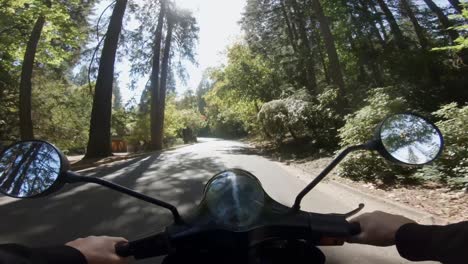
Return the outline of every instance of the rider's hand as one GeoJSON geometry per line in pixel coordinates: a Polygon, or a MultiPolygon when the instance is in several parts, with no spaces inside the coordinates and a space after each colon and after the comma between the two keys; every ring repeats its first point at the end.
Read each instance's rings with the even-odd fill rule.
{"type": "Polygon", "coordinates": [[[90,237],[76,239],[65,244],[80,251],[84,255],[86,259],[88,264],[121,264],[128,263],[128,259],[118,256],[115,251],[115,247],[116,243],[124,241],[125,242],[129,242],[124,238],[117,237],[99,236],[88,236],[90,237]]]}
{"type": "Polygon", "coordinates": [[[403,225],[409,223],[415,223],[414,221],[405,217],[398,215],[389,214],[384,212],[379,211],[375,211],[371,213],[366,213],[358,216],[350,221],[359,223],[361,227],[361,233],[348,239],[348,243],[356,243],[372,245],[377,246],[390,246],[395,244],[395,235],[398,229],[403,225]]]}

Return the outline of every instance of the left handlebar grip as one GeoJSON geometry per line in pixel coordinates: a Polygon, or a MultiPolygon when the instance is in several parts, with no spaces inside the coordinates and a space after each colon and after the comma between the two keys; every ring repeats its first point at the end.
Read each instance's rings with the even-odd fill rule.
{"type": "Polygon", "coordinates": [[[128,257],[133,255],[132,252],[129,242],[125,242],[121,241],[123,242],[118,242],[115,246],[115,251],[118,256],[124,257],[128,257]]]}
{"type": "Polygon", "coordinates": [[[349,228],[350,230],[350,234],[353,236],[357,235],[361,233],[361,227],[359,222],[352,222],[350,223],[349,224],[350,228],[349,228]]]}
{"type": "Polygon", "coordinates": [[[142,259],[160,256],[165,255],[169,253],[169,243],[168,239],[167,234],[163,232],[152,236],[147,237],[137,240],[129,242],[121,242],[116,244],[115,248],[116,254],[122,257],[127,257],[132,256],[136,259],[142,259]]]}

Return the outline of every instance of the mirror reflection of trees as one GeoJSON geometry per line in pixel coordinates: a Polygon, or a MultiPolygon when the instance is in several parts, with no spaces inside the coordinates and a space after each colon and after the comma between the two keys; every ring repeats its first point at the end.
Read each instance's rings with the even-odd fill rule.
{"type": "Polygon", "coordinates": [[[48,144],[41,142],[21,142],[6,150],[0,158],[0,190],[6,194],[17,197],[28,197],[40,194],[50,188],[57,179],[60,172],[60,164],[61,166],[60,156],[54,148],[48,144]]]}
{"type": "Polygon", "coordinates": [[[424,164],[434,159],[437,155],[442,145],[441,139],[440,135],[433,125],[423,119],[413,115],[405,114],[399,114],[388,118],[382,125],[380,133],[383,145],[390,154],[391,155],[398,160],[410,164],[424,164]]]}

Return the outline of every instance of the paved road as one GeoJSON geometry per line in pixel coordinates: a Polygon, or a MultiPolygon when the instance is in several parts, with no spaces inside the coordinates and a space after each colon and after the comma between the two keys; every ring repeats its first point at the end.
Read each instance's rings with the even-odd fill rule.
{"type": "MultiPolygon", "coordinates": [[[[66,187],[55,195],[33,200],[17,200],[4,197],[0,198],[0,242],[16,242],[36,246],[41,246],[67,242],[73,238],[86,236],[91,234],[123,236],[133,240],[147,234],[158,231],[171,222],[171,216],[167,211],[95,185],[87,184],[66,187]]],[[[214,174],[226,168],[238,167],[251,171],[259,178],[268,194],[280,203],[292,205],[295,196],[306,184],[301,173],[255,154],[244,144],[239,142],[213,139],[201,139],[200,143],[157,154],[143,156],[130,161],[116,162],[93,171],[82,172],[86,175],[101,177],[175,204],[182,213],[186,212],[200,201],[205,182],[214,174]]],[[[303,200],[303,209],[321,212],[344,212],[354,209],[359,202],[365,202],[368,210],[380,209],[404,214],[421,220],[422,215],[371,199],[331,183],[322,183],[303,200]]],[[[407,263],[398,254],[395,248],[380,248],[358,245],[346,245],[342,247],[324,248],[329,263],[407,263]]],[[[161,259],[152,259],[141,263],[157,263],[161,259]]]]}

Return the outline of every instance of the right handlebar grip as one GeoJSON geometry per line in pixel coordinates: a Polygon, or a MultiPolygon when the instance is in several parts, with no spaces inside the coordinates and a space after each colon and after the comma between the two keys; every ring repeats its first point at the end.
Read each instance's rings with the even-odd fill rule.
{"type": "Polygon", "coordinates": [[[350,233],[352,236],[357,235],[361,233],[361,228],[360,223],[356,222],[351,222],[350,224],[349,222],[350,228],[350,233]]]}
{"type": "Polygon", "coordinates": [[[115,250],[117,255],[123,257],[128,257],[133,255],[132,252],[129,242],[125,242],[121,241],[123,242],[118,242],[115,246],[115,250]]]}

